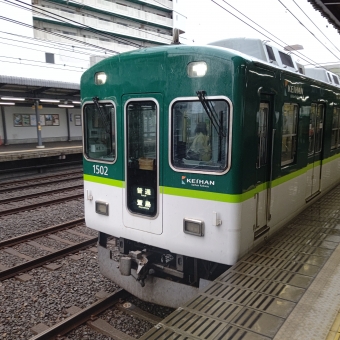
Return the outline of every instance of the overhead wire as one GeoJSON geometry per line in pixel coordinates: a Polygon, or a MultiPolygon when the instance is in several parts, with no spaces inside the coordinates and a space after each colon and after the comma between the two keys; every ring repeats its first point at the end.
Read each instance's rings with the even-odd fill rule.
{"type": "Polygon", "coordinates": [[[75,72],[79,72],[83,73],[86,69],[86,68],[67,65],[65,64],[63,68],[61,67],[53,67],[53,65],[62,66],[64,65],[62,64],[50,64],[43,62],[38,62],[34,60],[24,59],[16,57],[0,56],[0,58],[4,58],[18,60],[20,61],[11,61],[1,60],[1,62],[21,65],[25,65],[43,68],[53,69],[66,70],[75,72]],[[44,65],[39,65],[27,63],[26,62],[42,63],[44,65]],[[80,70],[74,69],[69,69],[72,68],[77,68],[80,70]],[[22,61],[24,62],[26,63],[22,63],[22,61]]]}
{"type": "MultiPolygon", "coordinates": [[[[281,40],[258,24],[241,12],[227,2],[228,1],[222,0],[222,1],[239,13],[243,15],[246,19],[250,21],[259,27],[267,33],[272,36],[272,37],[269,36],[265,34],[239,17],[238,16],[219,4],[214,0],[210,0],[214,3],[233,16],[239,20],[259,33],[283,48],[288,45],[288,44],[281,40]],[[273,37],[278,40],[282,42],[280,43],[279,43],[272,38],[273,37]],[[284,43],[284,45],[281,44],[284,43]]],[[[303,60],[309,63],[310,63],[311,60],[314,64],[318,65],[318,63],[314,61],[310,58],[304,55],[300,52],[299,51],[300,56],[296,55],[296,53],[294,52],[290,52],[293,54],[297,56],[303,60]]]]}
{"type": "Polygon", "coordinates": [[[321,44],[335,57],[338,59],[340,58],[332,52],[327,46],[316,37],[314,33],[309,30],[296,16],[289,10],[287,6],[283,4],[281,0],[278,0],[279,3],[295,18],[310,34],[321,44]]]}
{"type": "MultiPolygon", "coordinates": [[[[30,6],[35,13],[41,14],[45,16],[62,22],[75,24],[79,29],[79,27],[89,31],[97,34],[97,35],[105,37],[131,46],[137,48],[143,47],[143,45],[134,42],[126,38],[120,37],[113,33],[109,32],[104,32],[90,26],[68,18],[66,17],[41,8],[34,5],[28,4],[22,1],[18,0],[13,0],[24,5],[20,5],[16,4],[9,0],[3,0],[12,5],[17,6],[23,8],[27,10],[32,10],[24,6],[30,6]]],[[[156,33],[152,33],[152,32],[134,27],[131,26],[130,28],[139,31],[155,36],[160,37],[156,33]]],[[[119,18],[125,18],[118,15],[119,18]]],[[[173,39],[167,39],[169,42],[173,39]]],[[[62,8],[66,6],[60,5],[62,8]]],[[[130,38],[133,39],[133,37],[130,38]]]]}
{"type": "MultiPolygon", "coordinates": [[[[114,40],[118,42],[123,42],[135,47],[139,48],[142,45],[136,44],[123,38],[118,38],[114,35],[102,33],[101,31],[71,19],[66,18],[57,14],[52,13],[49,11],[43,9],[37,8],[33,5],[28,4],[19,0],[13,0],[17,2],[19,2],[17,3],[13,3],[12,1],[8,0],[4,0],[5,2],[17,7],[27,10],[31,11],[33,9],[25,7],[28,6],[34,8],[36,13],[42,14],[53,19],[58,18],[58,22],[59,21],[66,23],[70,22],[87,29],[92,32],[102,36],[109,37],[114,40]],[[21,3],[22,5],[18,4],[18,3],[21,3]],[[50,14],[45,14],[48,13],[50,14]]],[[[114,52],[118,54],[119,52],[115,51],[114,52]]],[[[52,32],[48,32],[46,33],[50,33],[52,32]]]]}
{"type": "MultiPolygon", "coordinates": [[[[152,33],[152,31],[147,30],[131,26],[129,26],[129,28],[145,33],[158,37],[159,37],[156,33],[152,33]]],[[[125,19],[127,18],[123,16],[115,13],[114,12],[113,16],[121,19],[125,19]]],[[[64,7],[69,8],[69,6],[66,6],[62,4],[59,4],[59,7],[64,7]]],[[[44,0],[47,2],[51,2],[49,3],[55,4],[55,2],[50,0],[44,0]]],[[[42,10],[41,8],[33,5],[31,5],[32,7],[37,8],[40,10],[42,10]]],[[[75,22],[85,26],[90,27],[90,26],[85,25],[78,22],[74,21],[75,22]]],[[[61,16],[63,18],[69,20],[68,18],[61,16]]],[[[17,0],[13,0],[16,1],[22,2],[23,1],[17,0]]],[[[172,39],[167,39],[168,41],[172,41],[172,39]]],[[[119,39],[125,39],[123,38],[119,37],[119,39]]],[[[47,11],[47,12],[49,11],[45,10],[43,11],[47,11]]],[[[103,31],[98,30],[101,32],[103,31]]],[[[51,14],[54,15],[54,13],[51,14]]],[[[128,42],[130,41],[128,40],[127,40],[128,42]]],[[[111,14],[106,14],[109,15],[111,14]]],[[[4,0],[6,1],[8,0],[4,0]]],[[[50,11],[49,13],[51,13],[50,11]]],[[[95,17],[94,15],[93,17],[95,17]]],[[[164,39],[166,39],[165,37],[164,39]]]]}
{"type": "Polygon", "coordinates": [[[80,45],[82,44],[88,46],[94,47],[102,50],[108,52],[118,54],[119,52],[111,50],[107,48],[101,47],[94,44],[84,42],[74,38],[72,38],[56,32],[47,32],[46,30],[36,27],[32,25],[28,24],[12,19],[2,16],[0,16],[0,20],[8,21],[9,22],[20,25],[26,27],[32,28],[43,32],[46,33],[60,37],[71,41],[79,43],[80,45]]]}
{"type": "MultiPolygon", "coordinates": [[[[59,56],[64,57],[66,57],[79,60],[86,62],[88,62],[88,59],[84,59],[80,58],[74,56],[61,54],[59,52],[59,56]]],[[[1,40],[1,39],[5,40],[9,40],[15,42],[19,42],[23,44],[28,44],[28,42],[24,42],[22,41],[5,38],[4,38],[0,36],[0,44],[2,43],[1,40]]],[[[46,50],[39,49],[33,48],[30,45],[30,50],[42,52],[46,52],[46,50]]],[[[16,47],[18,46],[17,44],[13,44],[6,42],[6,46],[12,46],[16,47]]],[[[32,45],[34,45],[33,43],[32,45]]]]}
{"type": "Polygon", "coordinates": [[[323,33],[320,29],[310,18],[301,7],[297,4],[295,0],[292,0],[294,3],[301,11],[309,20],[318,30],[333,46],[336,50],[340,52],[340,51],[334,43],[323,33]]]}
{"type": "MultiPolygon", "coordinates": [[[[11,32],[0,31],[0,33],[6,34],[12,36],[19,37],[30,41],[29,44],[51,48],[56,48],[66,51],[68,51],[86,55],[92,55],[94,51],[95,53],[102,52],[98,49],[102,47],[100,47],[92,50],[93,51],[92,54],[90,51],[89,53],[85,52],[80,52],[80,50],[85,48],[80,45],[75,45],[75,46],[56,41],[48,40],[44,40],[17,34],[15,34],[11,32]],[[31,42],[32,40],[37,42],[41,42],[43,44],[36,44],[31,42]],[[47,45],[52,45],[52,47],[51,46],[47,45]],[[41,45],[44,44],[46,45],[41,45]],[[74,50],[76,49],[77,51],[74,50]]],[[[91,50],[88,46],[86,46],[86,51],[87,51],[91,50]]],[[[17,41],[14,39],[8,39],[10,40],[17,41]]],[[[16,40],[20,43],[22,41],[16,40]]],[[[7,39],[7,38],[2,37],[2,38],[7,39]]],[[[25,43],[27,42],[22,42],[25,43]]]]}

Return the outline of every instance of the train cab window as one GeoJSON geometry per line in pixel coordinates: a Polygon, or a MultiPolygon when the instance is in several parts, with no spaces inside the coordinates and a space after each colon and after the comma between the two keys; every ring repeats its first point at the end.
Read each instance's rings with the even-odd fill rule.
{"type": "Polygon", "coordinates": [[[84,129],[84,154],[88,159],[111,162],[115,160],[116,153],[115,130],[115,106],[110,102],[95,102],[85,104],[83,109],[84,129]]]}
{"type": "Polygon", "coordinates": [[[308,155],[312,155],[321,151],[322,147],[323,128],[324,110],[324,105],[322,104],[316,104],[312,103],[311,106],[310,112],[309,135],[309,142],[308,155]]]}
{"type": "Polygon", "coordinates": [[[296,153],[297,137],[298,114],[299,110],[298,105],[295,104],[285,103],[283,107],[282,118],[283,118],[282,123],[282,143],[281,162],[281,166],[285,166],[291,164],[295,162],[296,153]]]}
{"type": "Polygon", "coordinates": [[[219,99],[210,100],[204,99],[203,103],[197,100],[189,101],[178,101],[174,103],[171,109],[172,128],[171,135],[172,144],[171,153],[171,163],[174,168],[190,171],[212,171],[221,172],[225,171],[228,165],[228,143],[230,112],[229,104],[224,100],[219,99]]]}
{"type": "Polygon", "coordinates": [[[339,137],[340,119],[340,108],[338,108],[334,107],[333,112],[332,128],[331,143],[331,148],[334,149],[339,145],[339,137]]]}

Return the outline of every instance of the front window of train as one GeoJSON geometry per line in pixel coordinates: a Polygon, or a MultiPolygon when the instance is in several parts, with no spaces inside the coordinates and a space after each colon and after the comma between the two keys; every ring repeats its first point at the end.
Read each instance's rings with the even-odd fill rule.
{"type": "Polygon", "coordinates": [[[85,104],[83,109],[84,127],[84,152],[87,158],[92,160],[112,162],[115,160],[116,153],[115,146],[115,106],[110,102],[99,102],[97,103],[91,103],[85,104]]]}
{"type": "Polygon", "coordinates": [[[200,171],[210,171],[222,172],[226,170],[228,163],[228,147],[227,143],[229,134],[229,125],[230,113],[229,104],[224,100],[210,100],[205,99],[202,101],[176,101],[172,107],[172,165],[178,169],[200,171]]]}

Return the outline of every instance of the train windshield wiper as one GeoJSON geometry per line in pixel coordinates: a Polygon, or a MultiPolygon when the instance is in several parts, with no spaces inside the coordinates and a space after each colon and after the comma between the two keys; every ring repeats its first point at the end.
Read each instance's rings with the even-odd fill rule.
{"type": "Polygon", "coordinates": [[[219,137],[226,137],[226,135],[223,129],[222,123],[220,121],[218,115],[210,101],[205,98],[206,92],[207,91],[197,91],[196,93],[203,107],[207,114],[219,137]]]}
{"type": "Polygon", "coordinates": [[[99,113],[100,119],[102,120],[103,126],[107,127],[106,128],[106,132],[108,133],[111,131],[107,131],[107,129],[110,125],[107,119],[107,114],[105,114],[99,104],[99,98],[97,97],[93,97],[92,99],[99,113]]]}

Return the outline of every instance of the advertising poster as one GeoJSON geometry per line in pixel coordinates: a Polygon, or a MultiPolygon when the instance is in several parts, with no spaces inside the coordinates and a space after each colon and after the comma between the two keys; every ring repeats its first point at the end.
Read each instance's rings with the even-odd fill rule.
{"type": "Polygon", "coordinates": [[[22,117],[22,126],[27,126],[25,127],[30,126],[31,126],[30,123],[30,115],[23,114],[22,117]]]}
{"type": "Polygon", "coordinates": [[[75,124],[76,126],[80,126],[81,124],[81,116],[79,115],[75,115],[75,124]]]}
{"type": "Polygon", "coordinates": [[[32,126],[36,126],[37,125],[36,120],[36,115],[30,115],[30,125],[32,126]]]}
{"type": "Polygon", "coordinates": [[[48,126],[52,126],[53,121],[52,119],[52,115],[45,115],[45,125],[48,126]]]}
{"type": "Polygon", "coordinates": [[[22,115],[20,114],[14,114],[13,116],[14,126],[19,127],[17,126],[22,126],[22,115]]]}
{"type": "Polygon", "coordinates": [[[52,114],[52,125],[55,126],[59,126],[59,116],[58,114],[54,114],[53,116],[52,114]]]}

